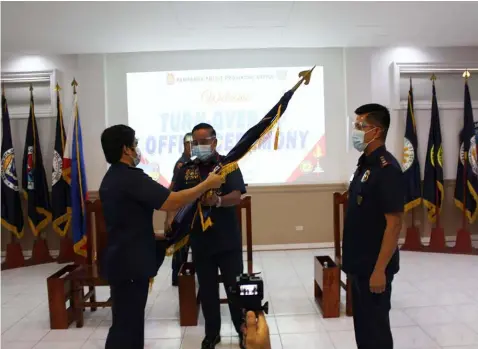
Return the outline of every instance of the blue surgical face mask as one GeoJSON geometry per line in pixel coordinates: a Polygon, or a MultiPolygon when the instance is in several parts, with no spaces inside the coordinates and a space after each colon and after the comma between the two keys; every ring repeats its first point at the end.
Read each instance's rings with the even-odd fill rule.
{"type": "Polygon", "coordinates": [[[211,150],[211,145],[196,145],[192,147],[192,156],[197,156],[197,158],[203,161],[208,159],[213,153],[212,148],[211,150]]]}
{"type": "Polygon", "coordinates": [[[352,131],[352,139],[353,145],[356,150],[360,152],[363,152],[367,147],[373,140],[373,138],[370,142],[366,143],[365,141],[365,137],[366,133],[367,133],[373,130],[373,129],[366,132],[362,130],[354,129],[352,131]]]}

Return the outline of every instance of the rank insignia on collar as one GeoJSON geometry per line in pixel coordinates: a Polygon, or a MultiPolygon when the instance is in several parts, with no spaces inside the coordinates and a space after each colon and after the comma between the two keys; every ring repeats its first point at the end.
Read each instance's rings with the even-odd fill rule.
{"type": "Polygon", "coordinates": [[[370,170],[366,170],[361,180],[362,183],[366,182],[368,179],[370,174],[370,170]]]}
{"type": "Polygon", "coordinates": [[[389,164],[387,160],[386,160],[384,156],[380,156],[381,166],[382,168],[388,165],[389,164]]]}

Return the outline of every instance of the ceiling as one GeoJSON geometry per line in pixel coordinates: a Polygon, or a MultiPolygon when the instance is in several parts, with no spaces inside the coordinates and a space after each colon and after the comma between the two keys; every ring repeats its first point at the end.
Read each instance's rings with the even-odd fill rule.
{"type": "Polygon", "coordinates": [[[3,52],[41,54],[66,54],[220,49],[296,47],[355,47],[398,46],[478,46],[478,2],[278,2],[138,2],[1,2],[1,48],[3,52]]]}

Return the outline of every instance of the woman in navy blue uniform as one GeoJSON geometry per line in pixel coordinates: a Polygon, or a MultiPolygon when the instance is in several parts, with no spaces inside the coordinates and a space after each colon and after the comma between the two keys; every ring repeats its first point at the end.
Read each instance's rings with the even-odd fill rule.
{"type": "Polygon", "coordinates": [[[343,269],[349,276],[352,283],[352,299],[355,333],[358,349],[394,349],[389,317],[393,276],[399,271],[399,259],[398,240],[401,228],[404,205],[404,186],[401,166],[392,154],[386,150],[385,142],[390,123],[390,113],[384,106],[377,104],[368,104],[360,107],[355,111],[356,117],[352,134],[353,145],[359,152],[363,152],[351,181],[348,194],[348,205],[345,219],[343,237],[343,269]]]}
{"type": "Polygon", "coordinates": [[[100,274],[109,282],[111,290],[113,323],[109,331],[106,343],[106,349],[140,349],[144,347],[144,311],[147,299],[150,278],[155,276],[164,258],[166,245],[164,241],[156,241],[153,226],[153,210],[171,211],[176,210],[197,199],[208,190],[220,187],[224,181],[218,175],[210,174],[205,181],[192,188],[178,192],[172,192],[155,181],[140,169],[136,168],[141,160],[134,129],[124,125],[115,125],[103,131],[101,138],[102,146],[106,160],[111,165],[103,179],[99,190],[108,236],[107,246],[100,260],[100,274]]]}

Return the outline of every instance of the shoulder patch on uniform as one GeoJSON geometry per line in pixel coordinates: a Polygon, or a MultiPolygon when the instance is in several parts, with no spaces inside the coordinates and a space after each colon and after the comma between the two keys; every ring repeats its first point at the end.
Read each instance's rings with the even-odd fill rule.
{"type": "Polygon", "coordinates": [[[391,164],[390,163],[385,157],[386,156],[380,156],[380,164],[382,168],[387,166],[391,164]]]}

